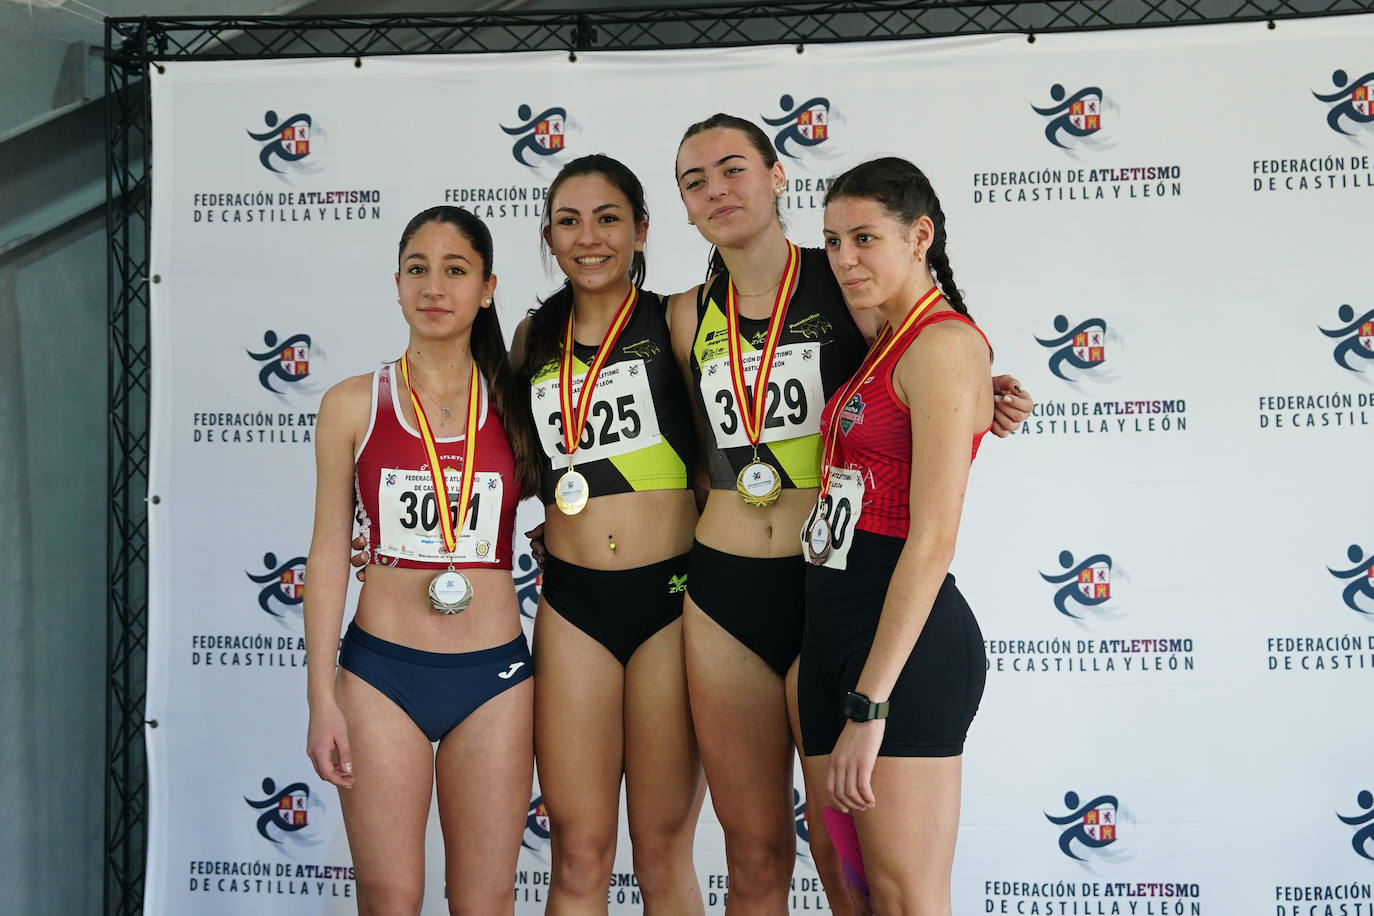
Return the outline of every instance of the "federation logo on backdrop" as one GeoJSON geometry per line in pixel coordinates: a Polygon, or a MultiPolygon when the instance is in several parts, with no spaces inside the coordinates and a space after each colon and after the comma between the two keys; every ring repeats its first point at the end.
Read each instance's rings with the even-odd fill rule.
{"type": "Polygon", "coordinates": [[[191,413],[192,441],[196,443],[222,443],[260,446],[278,444],[311,444],[317,413],[288,409],[293,404],[315,404],[321,387],[310,380],[325,357],[323,349],[313,344],[310,334],[298,333],[283,340],[270,328],[263,335],[264,352],[245,348],[246,355],[257,364],[257,379],[261,388],[275,396],[266,409],[245,402],[241,392],[226,397],[225,408],[211,404],[197,405],[204,408],[191,413]]]}
{"type": "MultiPolygon", "coordinates": [[[[232,224],[241,232],[273,231],[272,224],[289,224],[298,229],[306,229],[305,224],[375,221],[383,218],[382,195],[378,188],[311,189],[312,179],[324,172],[323,152],[326,133],[310,113],[300,112],[283,119],[275,109],[261,114],[262,126],[246,128],[247,137],[257,145],[251,147],[263,172],[252,168],[246,154],[241,168],[236,166],[237,159],[216,160],[215,175],[222,175],[227,190],[200,187],[189,193],[189,220],[193,225],[216,226],[232,224]],[[264,171],[277,180],[276,185],[253,187],[254,179],[266,178],[264,171]]],[[[215,132],[209,136],[192,138],[204,149],[215,150],[232,137],[215,132]]],[[[231,128],[234,143],[246,144],[235,128],[231,128]]]]}
{"type": "MultiPolygon", "coordinates": [[[[1048,400],[1036,403],[1029,420],[1020,427],[1019,435],[1052,435],[1099,436],[1105,434],[1182,432],[1187,430],[1186,398],[1162,396],[1158,393],[1129,392],[1130,397],[1117,396],[1111,400],[1048,400]]],[[[1090,317],[1074,322],[1061,313],[1052,320],[1053,333],[1046,337],[1035,336],[1036,342],[1050,352],[1047,363],[1050,374],[1082,393],[1086,383],[1114,387],[1123,377],[1117,362],[1125,348],[1123,339],[1104,317],[1090,317]]]]}
{"type": "Polygon", "coordinates": [[[265,797],[256,799],[244,795],[244,800],[251,809],[261,812],[256,819],[256,829],[259,835],[272,843],[285,854],[291,854],[291,847],[308,847],[318,845],[322,840],[307,829],[323,810],[321,802],[312,793],[309,785],[303,782],[295,782],[279,788],[271,777],[262,779],[261,790],[265,797]]]}
{"type": "Polygon", "coordinates": [[[310,374],[310,359],[311,339],[308,334],[297,334],[280,341],[275,331],[267,330],[263,337],[264,344],[268,349],[260,353],[246,351],[252,359],[263,364],[258,377],[262,387],[277,394],[284,394],[287,389],[275,387],[274,381],[290,385],[295,385],[305,380],[310,374]]]}
{"type": "Polygon", "coordinates": [[[802,101],[787,92],[778,99],[779,113],[772,116],[759,115],[763,122],[775,131],[772,143],[780,156],[796,161],[797,175],[787,177],[783,193],[778,199],[779,206],[791,210],[822,210],[830,179],[826,174],[812,177],[805,174],[805,162],[830,163],[843,152],[834,145],[837,123],[844,119],[833,109],[830,98],[815,95],[802,101]]]}
{"type": "Polygon", "coordinates": [[[1374,551],[1367,555],[1359,544],[1351,544],[1346,551],[1346,561],[1354,565],[1343,569],[1328,568],[1328,572],[1338,580],[1349,580],[1347,585],[1342,589],[1342,599],[1347,607],[1360,614],[1374,615],[1374,551]]]}
{"type": "Polygon", "coordinates": [[[1358,793],[1355,802],[1360,810],[1353,815],[1345,815],[1337,812],[1337,816],[1341,822],[1349,826],[1358,828],[1351,838],[1351,846],[1358,855],[1370,861],[1374,861],[1374,794],[1366,788],[1358,793]]]}
{"type": "Polygon", "coordinates": [[[1294,145],[1288,150],[1264,150],[1264,158],[1251,157],[1251,179],[1253,192],[1307,192],[1320,193],[1350,191],[1368,192],[1374,185],[1374,156],[1368,151],[1370,138],[1374,138],[1374,70],[1352,82],[1344,69],[1337,69],[1329,76],[1330,88],[1317,90],[1295,85],[1293,93],[1285,93],[1277,100],[1286,106],[1279,116],[1307,120],[1311,102],[1299,101],[1308,93],[1325,107],[1326,130],[1321,130],[1315,117],[1310,122],[1312,130],[1294,134],[1294,145]],[[1286,108],[1290,102],[1304,106],[1288,115],[1286,108]],[[1321,150],[1322,140],[1327,141],[1329,153],[1321,150]]]}
{"type": "MultiPolygon", "coordinates": [[[[1366,371],[1374,368],[1374,308],[1357,315],[1355,307],[1347,303],[1336,308],[1335,327],[1328,328],[1325,321],[1319,320],[1314,324],[1322,336],[1336,342],[1327,355],[1319,356],[1315,345],[1309,348],[1306,362],[1315,363],[1318,358],[1328,371],[1332,361],[1340,370],[1332,373],[1332,387],[1324,387],[1312,393],[1302,393],[1298,386],[1276,377],[1265,384],[1264,391],[1257,393],[1258,424],[1261,429],[1300,429],[1316,432],[1374,425],[1374,371],[1366,371]],[[1354,382],[1356,390],[1339,390],[1337,376],[1342,380],[1354,382]],[[1274,387],[1298,389],[1297,393],[1270,394],[1274,387]]],[[[1322,340],[1314,334],[1310,339],[1315,342],[1322,340]]]]}
{"type": "Polygon", "coordinates": [[[1064,86],[1057,83],[1050,88],[1051,104],[1044,107],[1032,104],[1033,111],[1048,119],[1044,129],[1045,138],[1054,146],[1069,152],[1079,149],[1098,151],[1108,149],[1113,145],[1098,136],[1104,128],[1104,113],[1109,108],[1115,110],[1116,106],[1106,98],[1101,88],[1094,86],[1086,87],[1069,96],[1064,86]]]}
{"type": "Polygon", "coordinates": [[[532,798],[528,809],[526,823],[521,845],[543,860],[548,862],[551,834],[551,823],[547,808],[542,799],[542,795],[537,795],[532,798]]]}
{"type": "MultiPolygon", "coordinates": [[[[1117,433],[1152,433],[1181,432],[1187,430],[1186,399],[1134,393],[1132,398],[1107,400],[1047,400],[1034,405],[1031,417],[1020,429],[1020,435],[1061,434],[1090,436],[1117,433]]],[[[1065,314],[1053,318],[1053,334],[1047,337],[1035,336],[1036,343],[1051,351],[1046,364],[1052,375],[1080,391],[1085,383],[1115,385],[1124,375],[1112,365],[1125,349],[1121,335],[1103,317],[1090,317],[1073,324],[1065,314]]]]}
{"type": "Polygon", "coordinates": [[[1091,616],[1101,620],[1112,620],[1121,616],[1121,611],[1108,605],[1112,595],[1113,562],[1111,556],[1103,553],[1094,554],[1078,562],[1069,550],[1062,550],[1058,556],[1059,569],[1053,573],[1040,572],[1041,577],[1048,583],[1060,586],[1053,595],[1053,604],[1060,614],[1078,620],[1091,616]]]}
{"type": "Polygon", "coordinates": [[[804,859],[810,859],[809,853],[810,845],[808,811],[807,804],[800,791],[794,787],[793,794],[795,828],[797,836],[800,841],[798,845],[798,857],[804,859]]]}
{"type": "Polygon", "coordinates": [[[542,572],[527,547],[516,559],[516,568],[514,578],[514,584],[521,616],[531,620],[535,620],[542,583],[542,572]]]}
{"type": "Polygon", "coordinates": [[[1318,328],[1325,337],[1339,340],[1332,353],[1333,358],[1338,365],[1347,370],[1362,372],[1371,365],[1368,361],[1374,360],[1374,308],[1356,318],[1354,308],[1349,304],[1342,304],[1337,311],[1338,322],[1343,325],[1333,329],[1318,328]]]}
{"type": "Polygon", "coordinates": [[[772,117],[760,116],[766,124],[779,129],[773,140],[773,145],[780,155],[795,159],[800,157],[804,151],[816,149],[832,139],[830,102],[826,97],[815,96],[797,105],[791,94],[782,94],[778,103],[783,114],[772,117]]]}
{"type": "Polygon", "coordinates": [[[1326,117],[1327,126],[1336,133],[1352,138],[1362,133],[1368,134],[1374,121],[1374,70],[1352,82],[1344,69],[1336,69],[1330,78],[1335,91],[1321,92],[1313,91],[1312,95],[1319,101],[1329,106],[1326,117]]]}
{"type": "Polygon", "coordinates": [[[280,176],[290,173],[317,174],[321,169],[317,162],[306,162],[315,150],[316,141],[324,138],[324,132],[316,127],[310,114],[299,113],[282,120],[275,110],[267,110],[262,117],[266,129],[261,132],[247,131],[248,135],[259,144],[258,159],[263,168],[280,176]]]}
{"type": "Polygon", "coordinates": [[[260,574],[245,571],[249,580],[262,586],[258,594],[258,604],[263,611],[279,620],[284,620],[288,611],[292,611],[294,616],[300,616],[305,592],[305,556],[297,556],[279,564],[276,554],[269,551],[263,555],[263,565],[266,571],[260,574]]]}
{"type": "Polygon", "coordinates": [[[1062,801],[1068,810],[1066,814],[1044,814],[1050,823],[1063,828],[1058,837],[1058,847],[1063,854],[1079,862],[1088,863],[1099,859],[1115,864],[1130,858],[1110,848],[1120,840],[1121,805],[1115,795],[1100,795],[1084,803],[1075,791],[1069,790],[1062,801]]]}
{"type": "Polygon", "coordinates": [[[1314,592],[1323,597],[1317,614],[1309,614],[1304,617],[1312,621],[1307,629],[1291,628],[1287,635],[1264,637],[1267,671],[1293,671],[1330,673],[1350,672],[1352,676],[1363,676],[1374,668],[1374,637],[1364,628],[1343,632],[1335,631],[1331,623],[1339,618],[1347,622],[1354,620],[1346,612],[1353,611],[1364,621],[1374,620],[1374,551],[1367,552],[1359,543],[1352,543],[1345,549],[1343,561],[1334,566],[1323,566],[1330,579],[1313,577],[1314,592]]]}
{"type": "Polygon", "coordinates": [[[1067,315],[1056,315],[1053,321],[1054,336],[1047,338],[1035,337],[1037,343],[1052,351],[1048,361],[1050,372],[1058,378],[1073,383],[1090,379],[1110,382],[1117,377],[1109,371],[1103,371],[1109,355],[1109,342],[1120,345],[1120,338],[1114,333],[1109,337],[1108,326],[1104,319],[1097,317],[1088,318],[1071,327],[1067,315]]]}
{"type": "MultiPolygon", "coordinates": [[[[1050,86],[1048,105],[1037,100],[1017,101],[1013,95],[992,95],[985,104],[990,115],[981,115],[1006,131],[1022,121],[1035,128],[1058,153],[1045,153],[1041,161],[1013,163],[1004,159],[980,165],[972,171],[973,204],[1036,204],[1064,202],[1131,202],[1183,196],[1182,167],[1152,153],[1148,161],[1141,152],[1117,152],[1107,159],[1100,154],[1115,148],[1114,127],[1122,121],[1120,109],[1100,86],[1090,85],[1070,93],[1061,83],[1050,86]],[[1062,157],[1082,163],[1069,168],[1062,157]],[[1041,121],[1025,113],[1025,104],[1041,121]]],[[[986,148],[998,151],[1015,149],[1023,145],[1010,136],[986,148]]]]}
{"type": "Polygon", "coordinates": [[[511,150],[512,155],[519,164],[536,168],[543,159],[555,156],[564,151],[568,143],[569,120],[566,109],[560,106],[548,107],[535,116],[529,104],[521,104],[515,114],[519,123],[514,126],[500,125],[502,131],[508,135],[516,138],[511,150]]]}

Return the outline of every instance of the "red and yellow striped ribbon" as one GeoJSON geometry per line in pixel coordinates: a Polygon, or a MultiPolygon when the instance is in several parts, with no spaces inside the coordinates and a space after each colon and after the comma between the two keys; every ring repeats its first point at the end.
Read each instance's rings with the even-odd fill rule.
{"type": "Polygon", "coordinates": [[[745,383],[736,299],[736,289],[732,279],[728,285],[726,309],[728,352],[733,385],[745,432],[751,444],[757,446],[761,437],[767,400],[767,386],[775,353],[784,326],[787,306],[799,282],[800,257],[798,248],[789,241],[787,260],[770,317],[765,341],[756,375],[752,399],[745,383]]]}
{"type": "Polygon", "coordinates": [[[837,431],[840,425],[840,413],[855,394],[897,343],[915,324],[923,314],[939,302],[942,297],[938,287],[932,287],[916,304],[903,320],[895,332],[889,323],[883,326],[856,374],[842,388],[827,432],[821,467],[821,484],[819,498],[824,500],[829,488],[829,473],[833,465],[835,451],[838,441],[837,431]]]}
{"type": "MultiPolygon", "coordinates": [[[[400,366],[415,412],[420,433],[427,456],[435,494],[437,511],[446,550],[450,554],[455,553],[457,537],[449,510],[449,498],[444,472],[440,466],[435,438],[428,420],[410,380],[407,355],[402,355],[400,366]]],[[[458,504],[459,529],[465,520],[472,492],[475,473],[475,461],[480,378],[475,360],[471,372],[465,436],[464,456],[458,504]]]]}
{"type": "Polygon", "coordinates": [[[561,405],[565,449],[570,460],[578,446],[591,404],[597,379],[620,335],[630,318],[637,300],[637,291],[632,285],[614,317],[599,348],[588,369],[578,399],[574,401],[572,390],[574,351],[574,315],[570,312],[565,330],[563,351],[561,355],[559,372],[561,405]]]}

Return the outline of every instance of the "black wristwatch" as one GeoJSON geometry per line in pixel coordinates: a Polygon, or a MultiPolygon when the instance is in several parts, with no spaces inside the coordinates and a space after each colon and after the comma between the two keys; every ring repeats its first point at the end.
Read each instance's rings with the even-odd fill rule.
{"type": "Polygon", "coordinates": [[[841,712],[848,720],[856,722],[864,722],[887,718],[889,711],[890,702],[886,701],[879,703],[872,702],[866,695],[851,691],[846,693],[841,702],[841,712]]]}

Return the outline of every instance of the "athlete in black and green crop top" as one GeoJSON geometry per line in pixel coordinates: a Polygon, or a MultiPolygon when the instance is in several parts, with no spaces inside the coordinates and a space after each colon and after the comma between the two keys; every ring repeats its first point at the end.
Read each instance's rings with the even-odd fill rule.
{"type": "MultiPolygon", "coordinates": [[[[802,248],[798,286],[788,305],[771,373],[758,455],[781,471],[783,488],[813,488],[819,486],[820,445],[819,432],[820,413],[832,392],[849,379],[867,352],[867,345],[842,298],[823,250],[802,248]]],[[[697,330],[692,350],[693,393],[704,418],[706,457],[712,489],[735,489],[738,473],[753,459],[753,449],[744,430],[728,364],[725,306],[729,275],[721,274],[703,291],[698,304],[697,330]]],[[[746,378],[754,377],[758,357],[749,358],[762,347],[768,320],[740,318],[746,378]]]]}
{"type": "Polygon", "coordinates": [[[543,237],[568,281],[521,325],[513,347],[542,449],[541,494],[546,505],[542,591],[535,624],[535,739],[542,796],[551,820],[553,859],[548,903],[551,911],[604,911],[619,826],[620,785],[625,784],[630,836],[646,909],[687,914],[704,912],[691,852],[704,789],[687,699],[681,618],[687,579],[687,560],[697,516],[691,482],[698,454],[689,396],[669,338],[666,304],[659,296],[635,288],[644,278],[643,246],[649,225],[642,187],[629,168],[611,158],[594,154],[568,162],[549,189],[543,237]],[[578,498],[570,500],[559,480],[579,475],[578,498]],[[569,405],[561,392],[565,354],[568,359],[569,405]],[[575,436],[570,473],[565,423],[575,436]],[[600,370],[584,403],[582,391],[597,364],[600,370]],[[581,428],[572,432],[578,410],[586,415],[581,428]]]}
{"type": "MultiPolygon", "coordinates": [[[[673,359],[663,300],[656,294],[639,291],[634,310],[600,372],[596,392],[575,455],[575,468],[586,477],[592,497],[639,491],[687,488],[697,453],[690,406],[678,368],[673,359]]],[[[551,359],[531,377],[530,403],[537,434],[545,452],[540,491],[545,506],[554,505],[557,481],[567,468],[559,392],[559,362],[551,359]]],[[[573,374],[584,377],[599,348],[575,341],[573,374]]]]}

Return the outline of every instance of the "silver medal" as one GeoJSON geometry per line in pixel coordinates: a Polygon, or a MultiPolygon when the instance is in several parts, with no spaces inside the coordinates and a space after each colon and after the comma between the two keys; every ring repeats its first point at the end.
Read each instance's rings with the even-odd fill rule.
{"type": "Polygon", "coordinates": [[[440,614],[451,615],[460,613],[470,605],[474,592],[472,584],[463,573],[453,569],[449,569],[435,577],[430,583],[429,594],[432,605],[440,614]]]}

